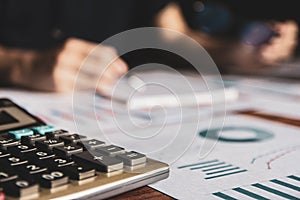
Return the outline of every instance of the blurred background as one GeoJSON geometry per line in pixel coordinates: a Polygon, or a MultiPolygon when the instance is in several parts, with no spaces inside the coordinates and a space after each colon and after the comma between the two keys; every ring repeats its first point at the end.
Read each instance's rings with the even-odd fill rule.
{"type": "Polygon", "coordinates": [[[161,13],[159,21],[163,27],[167,27],[188,34],[197,40],[210,54],[222,73],[255,75],[288,77],[291,78],[299,78],[299,35],[298,31],[299,27],[300,17],[297,13],[297,7],[294,1],[278,1],[274,2],[266,1],[247,1],[225,0],[221,1],[217,0],[206,0],[200,1],[188,0],[186,1],[174,1],[168,4],[161,13]]]}

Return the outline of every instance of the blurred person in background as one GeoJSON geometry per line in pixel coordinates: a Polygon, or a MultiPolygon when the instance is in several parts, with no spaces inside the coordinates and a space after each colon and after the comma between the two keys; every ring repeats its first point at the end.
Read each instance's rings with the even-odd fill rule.
{"type": "MultiPolygon", "coordinates": [[[[285,5],[289,8],[296,9],[290,1],[285,1],[284,5],[269,5],[270,1],[237,1],[233,0],[211,1],[177,0],[179,1],[159,0],[144,1],[132,0],[123,1],[119,0],[106,1],[88,0],[29,0],[25,1],[9,0],[0,0],[0,84],[46,91],[65,92],[71,92],[74,87],[74,82],[78,71],[83,61],[98,44],[109,37],[126,30],[134,28],[152,26],[164,27],[179,31],[195,39],[209,52],[221,71],[225,71],[235,66],[234,70],[249,72],[256,68],[272,66],[280,61],[289,59],[293,56],[298,44],[298,21],[297,16],[293,16],[294,10],[286,10],[285,5]],[[276,8],[273,12],[267,13],[274,8],[276,8]],[[281,9],[280,13],[277,9],[281,9]]],[[[109,95],[111,88],[121,75],[126,73],[129,67],[134,67],[141,63],[146,62],[150,55],[159,62],[169,57],[156,53],[138,53],[130,58],[120,57],[107,68],[104,63],[117,55],[117,50],[113,47],[101,45],[90,58],[91,65],[83,71],[86,75],[78,84],[81,89],[93,88],[98,78],[94,72],[103,70],[103,74],[97,87],[97,91],[104,95],[109,95]],[[140,62],[136,61],[141,58],[148,58],[140,62]]],[[[174,67],[185,65],[175,59],[168,59],[173,61],[174,67]]],[[[169,42],[176,42],[171,38],[169,42]]],[[[165,63],[172,65],[169,61],[165,63]]]]}
{"type": "Polygon", "coordinates": [[[272,2],[264,0],[238,1],[236,0],[187,0],[169,4],[160,15],[159,25],[183,32],[196,40],[208,51],[219,68],[221,72],[226,73],[251,74],[259,74],[261,69],[266,69],[271,70],[282,62],[291,60],[297,55],[299,44],[299,28],[300,18],[295,1],[290,0],[272,2]]]}

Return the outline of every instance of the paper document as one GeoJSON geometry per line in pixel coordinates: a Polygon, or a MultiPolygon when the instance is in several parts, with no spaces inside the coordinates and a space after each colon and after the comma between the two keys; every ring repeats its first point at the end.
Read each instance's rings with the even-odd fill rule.
{"type": "MultiPolygon", "coordinates": [[[[178,199],[250,199],[255,196],[267,199],[282,199],[279,193],[289,195],[289,199],[296,199],[300,197],[300,191],[294,189],[300,187],[300,172],[299,168],[300,162],[300,140],[299,133],[300,129],[289,126],[283,126],[282,124],[258,119],[239,116],[229,116],[225,122],[224,129],[220,134],[219,141],[217,137],[216,127],[211,127],[210,138],[204,138],[207,129],[204,125],[200,126],[193,143],[190,147],[175,163],[171,163],[171,176],[167,179],[151,186],[178,199]],[[211,152],[204,157],[202,153],[208,151],[208,148],[212,148],[211,152]],[[217,145],[213,145],[217,140],[217,145]]],[[[185,132],[190,132],[196,130],[185,130],[185,132]]]]}
{"type": "Polygon", "coordinates": [[[109,99],[101,97],[90,92],[79,92],[74,96],[71,94],[66,94],[48,93],[19,90],[0,90],[0,96],[4,98],[9,98],[11,99],[47,123],[55,126],[61,128],[76,132],[81,131],[85,134],[92,133],[90,134],[103,132],[108,133],[116,132],[117,133],[124,131],[130,131],[134,129],[140,130],[151,127],[158,127],[176,123],[181,123],[194,120],[199,117],[206,119],[211,113],[211,108],[209,107],[201,108],[201,117],[197,107],[177,107],[163,108],[157,107],[150,110],[137,109],[131,110],[125,104],[109,99]]]}
{"type": "MultiPolygon", "coordinates": [[[[114,91],[113,98],[127,103],[127,106],[131,109],[145,109],[157,106],[166,107],[186,106],[207,105],[235,101],[238,97],[238,91],[233,87],[228,87],[224,88],[222,84],[218,83],[209,82],[199,76],[185,75],[174,72],[154,71],[148,71],[150,72],[138,73],[128,78],[123,78],[117,85],[114,91]]],[[[212,78],[208,80],[214,80],[212,78]]]]}

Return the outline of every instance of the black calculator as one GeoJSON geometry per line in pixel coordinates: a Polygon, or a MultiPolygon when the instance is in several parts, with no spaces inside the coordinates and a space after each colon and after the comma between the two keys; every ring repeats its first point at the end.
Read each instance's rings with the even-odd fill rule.
{"type": "Polygon", "coordinates": [[[51,125],[46,124],[42,120],[31,114],[7,98],[0,98],[0,199],[103,199],[167,178],[169,174],[169,166],[165,163],[149,158],[140,152],[130,151],[121,147],[92,138],[88,138],[83,135],[70,132],[66,130],[59,129],[51,125]]]}

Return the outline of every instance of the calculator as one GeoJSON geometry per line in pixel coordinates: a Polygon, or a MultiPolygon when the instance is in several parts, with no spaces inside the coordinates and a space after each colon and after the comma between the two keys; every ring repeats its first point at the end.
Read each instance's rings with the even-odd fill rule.
{"type": "Polygon", "coordinates": [[[167,178],[169,175],[169,166],[165,163],[149,158],[145,155],[139,152],[127,150],[122,147],[92,138],[88,138],[81,133],[75,133],[47,124],[37,117],[33,115],[9,99],[5,98],[0,98],[0,199],[104,199],[167,178]]]}

